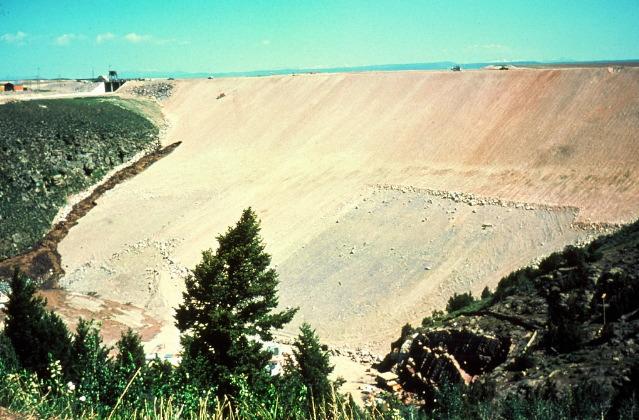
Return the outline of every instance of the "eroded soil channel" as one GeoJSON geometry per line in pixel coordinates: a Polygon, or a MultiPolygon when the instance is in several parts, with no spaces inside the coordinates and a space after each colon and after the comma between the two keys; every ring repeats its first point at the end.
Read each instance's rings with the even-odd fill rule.
{"type": "Polygon", "coordinates": [[[106,192],[118,185],[140,173],[162,158],[168,155],[182,143],[178,141],[144,156],[132,164],[120,170],[96,187],[90,194],[75,205],[65,219],[58,222],[52,228],[36,245],[26,252],[4,260],[0,262],[0,279],[8,279],[16,269],[31,277],[40,281],[45,288],[55,288],[59,279],[65,274],[61,264],[61,258],[57,248],[59,243],[65,238],[72,227],[93,208],[97,205],[97,200],[106,192]]]}

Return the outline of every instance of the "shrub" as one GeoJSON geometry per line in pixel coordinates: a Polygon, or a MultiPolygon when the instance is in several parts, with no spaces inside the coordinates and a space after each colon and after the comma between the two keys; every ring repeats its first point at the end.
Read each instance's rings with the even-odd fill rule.
{"type": "Polygon", "coordinates": [[[4,332],[0,332],[0,371],[5,372],[14,372],[18,370],[20,366],[19,361],[12,344],[9,338],[5,334],[4,332]]]}
{"type": "Polygon", "coordinates": [[[103,345],[99,327],[92,321],[87,321],[80,318],[73,341],[72,347],[70,369],[70,379],[77,384],[78,391],[91,403],[96,404],[100,402],[107,404],[114,404],[117,398],[112,387],[112,382],[114,375],[114,368],[108,354],[110,349],[103,345]]]}
{"type": "Polygon", "coordinates": [[[535,290],[535,287],[532,280],[538,273],[530,267],[526,267],[511,273],[507,276],[501,279],[493,295],[493,302],[499,302],[509,296],[516,294],[523,293],[525,294],[535,290]]]}
{"type": "Polygon", "coordinates": [[[493,294],[488,287],[487,285],[483,290],[481,294],[481,299],[483,300],[492,298],[493,294]]]}
{"type": "Polygon", "coordinates": [[[116,367],[127,374],[131,374],[145,365],[145,355],[140,336],[131,329],[129,328],[126,332],[122,333],[120,338],[116,344],[118,352],[116,356],[115,363],[116,367]]]}
{"type": "Polygon", "coordinates": [[[309,324],[305,323],[300,327],[300,333],[293,345],[293,352],[297,365],[297,372],[300,376],[304,385],[308,388],[311,395],[316,402],[328,400],[332,391],[331,386],[331,382],[328,377],[334,368],[330,363],[330,357],[327,351],[323,349],[319,341],[319,338],[309,324]]]}
{"type": "Polygon", "coordinates": [[[438,310],[434,310],[431,314],[431,316],[423,318],[422,322],[422,326],[425,327],[433,327],[440,323],[444,318],[446,314],[442,311],[438,310]]]}
{"type": "Polygon", "coordinates": [[[11,292],[5,310],[6,317],[4,334],[11,342],[21,366],[26,369],[37,373],[42,379],[48,375],[48,364],[50,360],[59,360],[64,367],[68,365],[71,344],[69,332],[62,320],[55,314],[45,309],[46,300],[35,295],[36,288],[34,283],[16,271],[13,276],[10,284],[11,292]]]}
{"type": "Polygon", "coordinates": [[[564,264],[564,259],[562,253],[556,252],[551,254],[542,260],[539,264],[539,268],[540,274],[547,274],[556,269],[560,267],[564,264]]]}
{"type": "Polygon", "coordinates": [[[453,312],[464,308],[470,305],[475,302],[475,300],[469,291],[466,293],[458,294],[456,293],[449,299],[446,308],[446,310],[449,314],[453,312]]]}

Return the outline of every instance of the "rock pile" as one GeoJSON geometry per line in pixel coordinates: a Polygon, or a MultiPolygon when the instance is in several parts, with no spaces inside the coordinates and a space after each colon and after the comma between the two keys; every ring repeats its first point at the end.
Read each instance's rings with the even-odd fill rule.
{"type": "Polygon", "coordinates": [[[366,349],[358,348],[354,349],[350,349],[342,347],[330,347],[329,350],[330,354],[337,356],[345,356],[349,358],[353,361],[357,363],[367,364],[378,363],[382,360],[380,356],[375,354],[370,351],[366,349]]]}
{"type": "Polygon", "coordinates": [[[136,86],[131,89],[131,93],[138,96],[153,98],[159,101],[163,101],[167,99],[173,94],[174,84],[167,82],[150,82],[140,86],[136,86]]]}
{"type": "Polygon", "coordinates": [[[488,205],[528,210],[548,209],[553,210],[566,210],[573,211],[576,215],[579,209],[575,207],[567,206],[553,206],[542,204],[536,204],[516,202],[497,198],[477,196],[473,194],[453,191],[447,191],[419,188],[413,186],[385,184],[379,184],[374,187],[383,190],[390,190],[399,191],[404,193],[411,192],[421,193],[433,196],[452,200],[456,203],[463,203],[472,206],[484,206],[488,205]]]}

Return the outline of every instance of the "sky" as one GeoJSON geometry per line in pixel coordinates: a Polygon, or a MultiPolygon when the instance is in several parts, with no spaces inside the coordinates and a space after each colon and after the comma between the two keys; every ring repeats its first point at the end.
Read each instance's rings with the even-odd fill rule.
{"type": "Polygon", "coordinates": [[[106,73],[111,68],[122,71],[155,72],[225,72],[293,68],[319,68],[450,61],[460,63],[508,61],[579,61],[639,59],[639,0],[431,0],[263,0],[108,0],[99,2],[91,0],[0,0],[0,78],[61,77],[88,77],[106,73]]]}

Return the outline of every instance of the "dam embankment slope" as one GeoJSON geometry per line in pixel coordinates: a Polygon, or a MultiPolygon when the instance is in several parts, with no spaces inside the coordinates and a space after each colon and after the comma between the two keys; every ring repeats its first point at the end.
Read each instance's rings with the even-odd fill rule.
{"type": "Polygon", "coordinates": [[[593,234],[573,222],[619,223],[634,220],[639,213],[639,68],[521,69],[503,71],[350,73],[176,81],[173,95],[162,104],[169,126],[164,143],[183,142],[177,150],[133,179],[106,193],[59,246],[66,275],[61,284],[76,292],[96,291],[108,299],[140,303],[172,324],[170,307],[179,301],[183,275],[198,262],[201,250],[217,246],[214,237],[236,221],[242,209],[251,205],[262,219],[264,237],[280,276],[281,304],[302,307],[295,323],[310,321],[325,340],[355,345],[373,343],[383,349],[404,321],[417,322],[454,292],[479,292],[487,285],[494,287],[501,276],[540,257],[593,234]]]}

